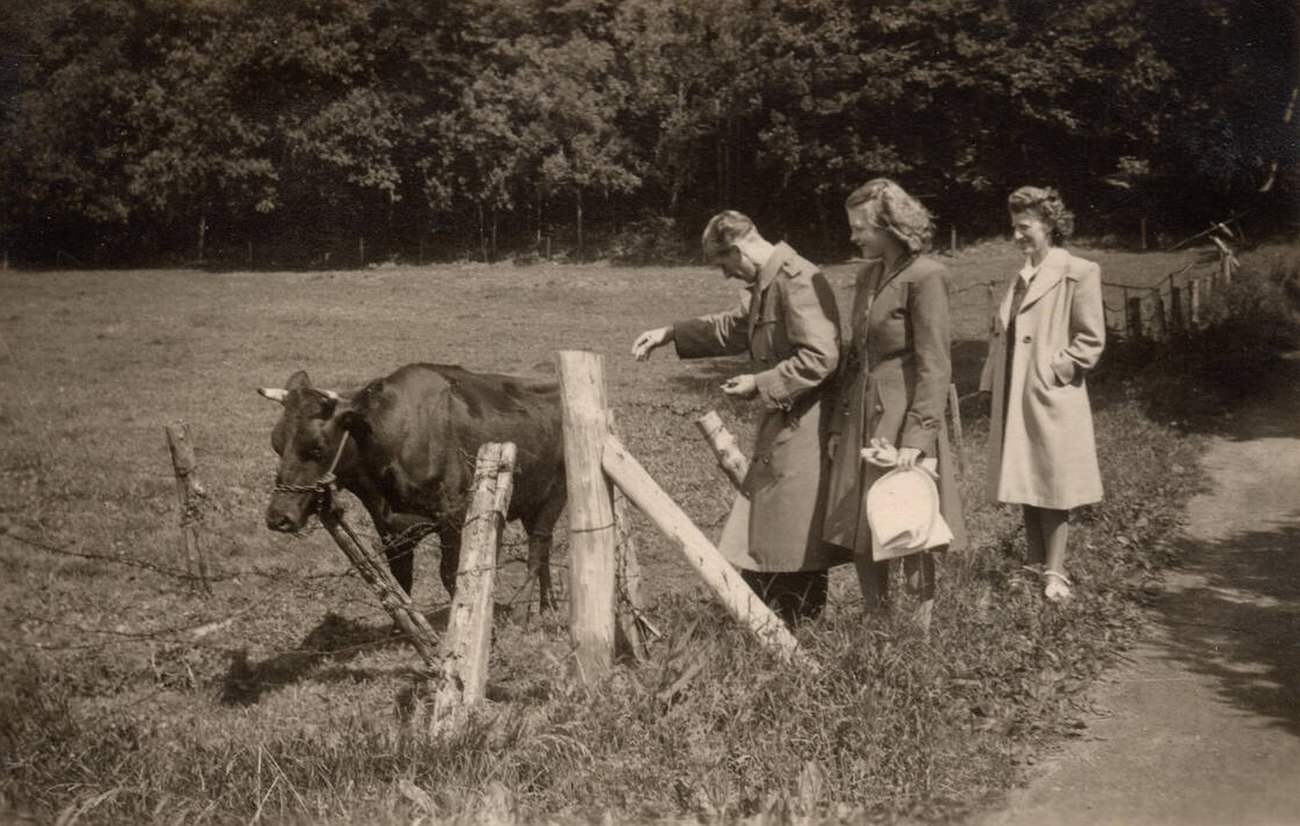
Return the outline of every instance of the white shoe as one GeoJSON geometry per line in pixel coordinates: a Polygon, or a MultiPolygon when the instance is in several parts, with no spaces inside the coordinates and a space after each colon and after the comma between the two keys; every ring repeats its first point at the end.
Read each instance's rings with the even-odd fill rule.
{"type": "Polygon", "coordinates": [[[1044,570],[1043,577],[1046,581],[1044,596],[1049,602],[1060,602],[1071,598],[1072,594],[1070,588],[1071,582],[1065,574],[1051,570],[1044,570]]]}

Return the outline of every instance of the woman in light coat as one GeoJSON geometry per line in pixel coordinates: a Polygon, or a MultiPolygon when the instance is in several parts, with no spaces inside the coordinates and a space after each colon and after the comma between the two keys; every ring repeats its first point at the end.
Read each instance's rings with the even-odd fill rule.
{"type": "Polygon", "coordinates": [[[989,492],[996,501],[1022,505],[1030,566],[1043,565],[1044,594],[1052,602],[1070,597],[1070,584],[1065,571],[1069,510],[1102,499],[1102,488],[1085,376],[1098,362],[1106,339],[1099,265],[1071,255],[1061,246],[1073,229],[1073,218],[1055,190],[1023,186],[1008,198],[1014,240],[1027,256],[1025,265],[1010,283],[995,319],[989,355],[982,374],[981,389],[992,393],[992,416],[990,429],[989,492]]]}
{"type": "MultiPolygon", "coordinates": [[[[869,261],[859,272],[849,324],[850,336],[840,373],[837,408],[830,422],[832,466],[823,539],[852,551],[867,608],[883,607],[888,598],[888,557],[875,552],[864,506],[865,493],[888,469],[864,462],[860,452],[878,440],[897,448],[898,466],[912,467],[926,458],[937,459],[940,511],[955,536],[948,549],[964,546],[965,534],[952,454],[948,443],[945,412],[951,375],[948,272],[941,263],[923,254],[933,233],[930,215],[923,206],[892,180],[875,178],[851,194],[845,203],[852,241],[869,261]]],[[[935,590],[935,560],[930,550],[904,556],[903,567],[909,589],[920,596],[916,620],[927,629],[935,590]]]]}

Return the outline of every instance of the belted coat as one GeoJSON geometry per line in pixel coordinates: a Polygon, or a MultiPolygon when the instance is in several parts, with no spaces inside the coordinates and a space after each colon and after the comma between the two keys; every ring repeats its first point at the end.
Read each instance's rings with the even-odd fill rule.
{"type": "Polygon", "coordinates": [[[1014,322],[1014,341],[1007,335],[1016,277],[1010,283],[995,318],[989,354],[981,376],[981,389],[991,392],[992,412],[989,437],[988,494],[996,501],[1065,510],[1101,500],[1103,491],[1095,445],[1095,436],[1085,376],[1097,363],[1105,346],[1105,321],[1099,265],[1052,247],[1027,288],[1014,322]],[[1008,348],[1014,348],[1009,361],[1008,348]]]}
{"type": "Polygon", "coordinates": [[[839,318],[832,287],[818,268],[781,242],[758,272],[739,308],[674,324],[673,336],[678,357],[689,359],[749,353],[762,408],[750,457],[750,467],[719,543],[719,550],[738,568],[764,572],[818,571],[848,560],[840,550],[823,548],[820,538],[827,464],[822,401],[839,361],[839,318]]]}
{"type": "Polygon", "coordinates": [[[832,463],[823,539],[871,558],[871,534],[864,507],[865,493],[888,470],[865,462],[859,452],[874,438],[884,438],[897,447],[917,448],[938,461],[940,510],[954,537],[947,549],[964,548],[966,535],[955,469],[955,460],[949,444],[945,417],[951,373],[948,270],[932,258],[920,255],[893,273],[885,273],[882,261],[869,262],[858,274],[845,359],[841,365],[837,406],[828,429],[839,437],[832,463]]]}

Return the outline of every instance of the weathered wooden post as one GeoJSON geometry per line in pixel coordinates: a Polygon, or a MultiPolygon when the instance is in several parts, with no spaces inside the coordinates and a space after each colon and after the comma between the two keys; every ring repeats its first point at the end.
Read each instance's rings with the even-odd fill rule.
{"type": "Polygon", "coordinates": [[[387,565],[380,561],[366,542],[356,534],[346,516],[346,510],[337,495],[331,492],[318,512],[322,524],[366,583],[376,592],[381,605],[408,636],[424,662],[429,673],[436,673],[439,665],[437,638],[424,616],[415,607],[410,597],[394,579],[387,565]]]}
{"type": "Polygon", "coordinates": [[[1170,299],[1170,318],[1173,331],[1180,334],[1186,331],[1186,324],[1183,310],[1182,295],[1181,289],[1171,280],[1170,299]]]}
{"type": "Polygon", "coordinates": [[[203,518],[202,505],[207,493],[197,476],[197,463],[193,446],[189,438],[189,429],[185,423],[179,421],[165,427],[168,445],[176,481],[177,496],[180,513],[181,551],[185,570],[193,585],[206,594],[211,594],[212,590],[209,582],[206,555],[198,533],[198,524],[203,518]]]}
{"type": "MultiPolygon", "coordinates": [[[[635,537],[632,531],[626,496],[616,486],[612,486],[616,549],[616,572],[615,577],[616,599],[616,625],[615,652],[617,656],[630,658],[635,661],[642,661],[648,658],[646,634],[659,635],[645,616],[641,594],[641,575],[635,537]]],[[[619,435],[613,410],[606,410],[609,433],[615,436],[619,435]]]]}
{"type": "Polygon", "coordinates": [[[1189,294],[1189,311],[1191,324],[1193,328],[1198,328],[1201,321],[1200,311],[1201,297],[1201,281],[1199,277],[1191,280],[1188,286],[1189,294]]]}
{"type": "Polygon", "coordinates": [[[1127,290],[1125,290],[1126,324],[1127,335],[1129,339],[1135,341],[1142,338],[1144,334],[1141,309],[1141,297],[1127,297],[1127,290]]]}
{"type": "Polygon", "coordinates": [[[513,443],[485,443],[478,449],[471,502],[465,518],[456,587],[449,619],[441,671],[442,681],[435,698],[431,723],[433,729],[456,724],[468,709],[482,700],[486,692],[493,612],[493,595],[499,543],[512,493],[516,448],[513,443]]]}
{"type": "Polygon", "coordinates": [[[694,421],[710,446],[721,468],[731,481],[737,490],[741,490],[749,469],[749,460],[740,449],[734,435],[726,428],[718,414],[712,409],[694,421]]]}
{"type": "Polygon", "coordinates": [[[963,426],[960,411],[960,401],[955,383],[949,383],[948,404],[952,419],[953,449],[956,460],[956,469],[959,475],[964,474],[964,443],[963,426]]]}
{"type": "Polygon", "coordinates": [[[678,546],[688,562],[720,599],[729,612],[743,625],[751,630],[763,643],[772,647],[785,659],[796,660],[806,669],[817,673],[819,666],[799,649],[798,642],[784,624],[741,578],[739,574],[617,439],[611,435],[605,442],[602,465],[605,472],[640,510],[671,540],[678,546]]]}
{"type": "Polygon", "coordinates": [[[616,542],[611,486],[601,469],[602,449],[609,432],[606,414],[607,405],[602,355],[587,351],[560,351],[558,355],[568,501],[570,564],[570,630],[580,676],[584,681],[594,679],[611,666],[614,637],[615,550],[616,542]]]}
{"type": "Polygon", "coordinates": [[[1154,339],[1158,341],[1166,340],[1168,336],[1168,327],[1165,312],[1165,305],[1162,292],[1158,286],[1153,291],[1153,305],[1152,334],[1154,339]]]}
{"type": "Polygon", "coordinates": [[[950,229],[950,252],[951,256],[955,257],[957,252],[957,231],[954,224],[950,229]]]}

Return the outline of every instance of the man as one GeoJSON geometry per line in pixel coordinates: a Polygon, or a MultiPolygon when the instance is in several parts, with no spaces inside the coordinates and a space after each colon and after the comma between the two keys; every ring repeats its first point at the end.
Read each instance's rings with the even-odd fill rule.
{"type": "Polygon", "coordinates": [[[655,349],[673,341],[680,359],[749,354],[754,372],[730,378],[721,388],[728,396],[757,399],[762,406],[749,472],[719,543],[719,549],[741,572],[744,579],[787,624],[819,615],[826,601],[829,566],[849,561],[844,551],[820,541],[827,474],[826,438],[822,421],[824,387],[828,391],[839,359],[839,319],[831,286],[819,269],[783,243],[766,242],[747,215],[726,210],[710,219],[702,237],[704,260],[720,268],[724,276],[746,282],[748,295],[738,308],[647,331],[638,336],[631,351],[637,360],[646,360],[655,349]]]}

